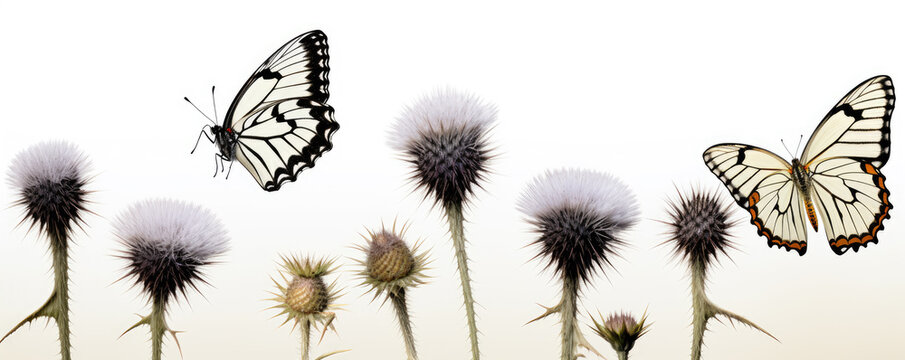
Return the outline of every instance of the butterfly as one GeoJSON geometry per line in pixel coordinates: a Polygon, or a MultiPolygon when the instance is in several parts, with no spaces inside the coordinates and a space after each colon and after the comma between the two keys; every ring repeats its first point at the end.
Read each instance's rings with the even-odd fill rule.
{"type": "Polygon", "coordinates": [[[816,232],[818,228],[816,211],[820,213],[831,249],[839,255],[877,241],[877,233],[884,228],[883,221],[890,217],[889,191],[885,185],[885,177],[880,171],[890,156],[890,122],[895,100],[893,83],[889,76],[876,76],[858,85],[840,100],[819,124],[807,143],[800,157],[788,162],[772,152],[750,145],[726,143],[712,146],[703,153],[703,159],[709,168],[727,187],[737,204],[748,211],[759,235],[766,237],[769,245],[796,251],[803,256],[807,249],[807,220],[816,232]]]}
{"type": "Polygon", "coordinates": [[[331,137],[340,127],[334,118],[334,109],[326,103],[329,97],[328,87],[329,59],[327,37],[322,31],[314,30],[303,34],[289,41],[265,60],[245,83],[231,104],[222,125],[205,125],[198,139],[203,135],[212,143],[217,145],[219,152],[214,157],[222,173],[224,160],[231,163],[236,159],[247,169],[262,188],[267,191],[278,191],[283,183],[295,180],[300,172],[315,165],[315,161],[324,153],[332,149],[331,137]]]}

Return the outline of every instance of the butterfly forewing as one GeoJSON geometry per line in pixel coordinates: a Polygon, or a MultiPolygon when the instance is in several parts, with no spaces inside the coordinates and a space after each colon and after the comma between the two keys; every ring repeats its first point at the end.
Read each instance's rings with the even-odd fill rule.
{"type": "Polygon", "coordinates": [[[333,108],[326,103],[329,97],[328,87],[329,61],[327,38],[323,32],[315,30],[299,36],[285,44],[265,61],[245,84],[230,107],[225,124],[237,133],[236,159],[246,167],[263,189],[270,191],[278,190],[282,183],[295,180],[299,172],[314,165],[316,160],[325,152],[332,148],[331,136],[340,127],[333,117],[333,108]]]}
{"type": "Polygon", "coordinates": [[[770,246],[776,245],[789,250],[793,249],[804,255],[806,251],[806,225],[804,215],[804,203],[790,173],[791,165],[780,157],[764,149],[742,144],[720,144],[705,150],[703,157],[710,170],[726,185],[736,202],[748,211],[751,223],[757,227],[758,234],[765,236],[770,246]]]}

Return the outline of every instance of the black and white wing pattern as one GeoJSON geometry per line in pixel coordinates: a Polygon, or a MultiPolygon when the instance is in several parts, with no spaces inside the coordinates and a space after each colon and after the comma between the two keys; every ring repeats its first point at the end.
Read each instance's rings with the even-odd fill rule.
{"type": "Polygon", "coordinates": [[[316,161],[323,153],[332,149],[331,136],[340,127],[333,117],[334,109],[326,103],[329,97],[328,87],[329,59],[327,37],[323,32],[316,30],[298,36],[284,45],[266,60],[247,81],[231,104],[223,126],[236,134],[235,157],[249,171],[264,190],[277,191],[284,182],[294,181],[299,173],[306,168],[313,167],[316,161]]]}
{"type": "Polygon", "coordinates": [[[791,166],[788,162],[771,152],[753,146],[741,144],[718,144],[707,149],[703,155],[706,165],[727,187],[737,204],[746,209],[751,217],[750,222],[757,227],[758,234],[767,237],[769,246],[775,245],[790,251],[794,249],[803,255],[807,248],[807,239],[805,213],[805,203],[792,177],[791,166]]]}
{"type": "Polygon", "coordinates": [[[893,84],[889,76],[877,76],[862,83],[849,92],[827,115],[817,128],[806,146],[801,158],[811,177],[815,202],[823,220],[826,235],[833,251],[840,255],[850,248],[855,251],[869,243],[877,243],[877,232],[883,229],[883,220],[889,218],[889,212],[892,206],[889,200],[889,192],[885,185],[885,176],[880,173],[880,168],[887,162],[890,152],[890,122],[895,100],[893,84]]]}

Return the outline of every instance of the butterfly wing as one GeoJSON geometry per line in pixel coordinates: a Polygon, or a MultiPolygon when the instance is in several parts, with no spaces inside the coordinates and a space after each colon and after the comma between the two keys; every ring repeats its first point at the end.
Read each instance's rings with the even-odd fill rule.
{"type": "Polygon", "coordinates": [[[890,151],[890,122],[895,100],[893,84],[889,76],[877,76],[862,83],[849,92],[828,114],[816,129],[802,155],[802,160],[811,175],[813,193],[825,227],[825,232],[831,247],[835,253],[842,254],[850,248],[856,250],[869,243],[877,243],[877,232],[883,229],[883,220],[889,218],[889,212],[892,207],[885,184],[885,176],[879,171],[888,159],[890,151]]]}
{"type": "Polygon", "coordinates": [[[226,120],[226,125],[237,133],[236,157],[248,170],[264,190],[277,191],[284,182],[294,181],[299,173],[306,168],[313,167],[316,161],[323,153],[332,149],[331,136],[340,127],[333,117],[333,108],[325,103],[329,97],[328,87],[329,59],[326,35],[318,29],[301,35],[286,43],[265,61],[248,80],[231,105],[226,120]]]}
{"type": "Polygon", "coordinates": [[[769,247],[775,245],[789,251],[794,249],[802,256],[806,251],[807,242],[804,202],[791,176],[789,163],[773,153],[763,149],[743,144],[720,144],[709,148],[703,154],[704,161],[708,167],[727,187],[738,205],[746,209],[751,217],[751,223],[757,227],[758,234],[767,238],[769,247]]]}

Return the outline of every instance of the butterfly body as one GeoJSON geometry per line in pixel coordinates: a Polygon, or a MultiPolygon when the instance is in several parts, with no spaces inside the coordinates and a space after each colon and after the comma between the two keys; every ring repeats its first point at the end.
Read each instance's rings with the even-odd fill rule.
{"type": "Polygon", "coordinates": [[[800,157],[788,162],[770,151],[744,144],[718,144],[707,149],[702,156],[706,165],[726,186],[737,203],[748,211],[759,234],[767,238],[770,246],[777,246],[804,254],[807,246],[806,217],[812,228],[818,229],[818,211],[823,222],[825,233],[833,251],[840,254],[877,242],[877,233],[883,229],[883,220],[887,219],[892,205],[889,201],[889,192],[885,185],[885,176],[878,170],[888,161],[890,145],[890,122],[895,100],[892,80],[887,76],[877,76],[860,84],[847,94],[823,119],[807,143],[800,157]]]}
{"type": "Polygon", "coordinates": [[[262,188],[267,191],[278,191],[283,183],[294,181],[304,169],[313,167],[317,159],[324,153],[332,149],[331,137],[340,126],[333,118],[333,108],[327,104],[329,97],[329,55],[326,35],[317,29],[300,35],[286,43],[261,64],[248,79],[232,102],[222,125],[207,126],[212,132],[208,139],[218,147],[220,159],[228,161],[238,161],[249,171],[262,188]]]}

